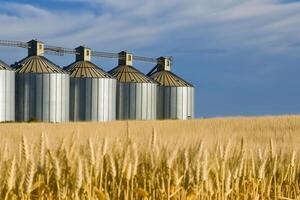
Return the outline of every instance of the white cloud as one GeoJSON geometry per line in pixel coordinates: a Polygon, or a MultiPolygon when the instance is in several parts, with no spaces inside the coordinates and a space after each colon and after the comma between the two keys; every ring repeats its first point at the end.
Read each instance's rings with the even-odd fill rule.
{"type": "Polygon", "coordinates": [[[39,8],[26,4],[8,3],[4,3],[0,11],[0,24],[2,28],[0,33],[0,37],[4,39],[15,39],[28,40],[32,38],[39,38],[50,39],[58,35],[63,34],[67,31],[72,31],[75,27],[80,29],[81,25],[80,24],[90,19],[92,19],[92,15],[86,13],[78,15],[76,19],[69,13],[55,13],[39,8]],[[15,11],[13,13],[5,14],[7,12],[11,10],[15,11]]]}
{"type": "MultiPolygon", "coordinates": [[[[206,48],[235,48],[246,45],[263,47],[271,43],[292,43],[300,40],[298,34],[300,30],[300,16],[297,12],[300,8],[300,3],[286,4],[279,4],[271,0],[184,0],[167,0],[163,1],[157,0],[133,0],[129,1],[109,0],[60,0],[63,1],[92,3],[95,8],[102,6],[103,13],[96,14],[89,10],[74,13],[68,10],[62,11],[49,10],[31,5],[18,3],[3,3],[0,9],[0,27],[6,27],[1,29],[0,37],[4,39],[25,40],[37,38],[55,45],[63,45],[72,47],[83,44],[99,48],[111,49],[130,48],[146,48],[150,46],[163,44],[169,37],[189,36],[192,45],[194,40],[205,40],[206,48]],[[209,47],[210,42],[213,46],[209,47]],[[9,12],[14,9],[13,13],[9,12]]],[[[177,41],[170,42],[166,44],[176,46],[177,41]]]]}

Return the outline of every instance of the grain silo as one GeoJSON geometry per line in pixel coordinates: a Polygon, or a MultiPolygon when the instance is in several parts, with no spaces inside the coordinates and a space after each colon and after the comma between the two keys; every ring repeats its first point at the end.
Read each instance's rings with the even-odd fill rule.
{"type": "Polygon", "coordinates": [[[158,82],[157,97],[157,119],[178,119],[182,120],[194,118],[194,86],[184,80],[171,72],[171,64],[169,58],[160,57],[158,59],[158,63],[156,67],[148,74],[154,81],[158,82]]]}
{"type": "Polygon", "coordinates": [[[119,65],[115,68],[108,72],[118,80],[117,87],[117,119],[124,120],[128,119],[137,120],[147,120],[156,119],[156,99],[157,85],[155,82],[132,66],[132,62],[133,58],[132,54],[125,52],[120,52],[119,55],[119,65]]]}
{"type": "Polygon", "coordinates": [[[30,48],[28,50],[28,56],[15,64],[16,72],[16,121],[26,121],[34,119],[39,121],[50,122],[67,122],[69,119],[69,75],[56,65],[43,56],[44,52],[44,43],[32,39],[28,44],[30,48]]]}
{"type": "Polygon", "coordinates": [[[11,121],[15,121],[15,71],[2,61],[0,59],[0,121],[3,122],[11,121]]]}
{"type": "Polygon", "coordinates": [[[75,121],[108,121],[116,119],[116,87],[117,83],[116,79],[109,74],[104,71],[91,62],[91,49],[80,46],[81,47],[76,48],[77,53],[75,62],[65,68],[65,70],[69,72],[70,76],[70,120],[75,121]]]}

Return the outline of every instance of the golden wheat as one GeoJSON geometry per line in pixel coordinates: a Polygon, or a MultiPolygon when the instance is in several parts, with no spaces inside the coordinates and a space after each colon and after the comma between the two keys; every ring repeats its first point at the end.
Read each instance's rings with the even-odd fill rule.
{"type": "Polygon", "coordinates": [[[300,117],[295,117],[223,119],[199,120],[182,122],[178,121],[154,122],[121,122],[111,123],[111,127],[119,133],[99,131],[102,126],[104,130],[108,129],[109,123],[105,124],[89,123],[95,127],[93,134],[91,129],[85,130],[86,123],[73,124],[73,133],[68,132],[68,124],[57,125],[33,124],[13,124],[10,126],[30,126],[33,132],[39,126],[44,126],[40,132],[27,133],[21,134],[21,127],[19,132],[10,130],[10,135],[1,133],[0,150],[0,199],[38,199],[43,200],[50,199],[102,199],[166,199],[170,200],[213,199],[223,200],[236,199],[300,199],[300,169],[299,152],[300,132],[300,117]],[[59,130],[60,125],[66,131],[64,135],[57,133],[52,126],[59,130]],[[124,128],[122,133],[117,124],[124,128]]]}

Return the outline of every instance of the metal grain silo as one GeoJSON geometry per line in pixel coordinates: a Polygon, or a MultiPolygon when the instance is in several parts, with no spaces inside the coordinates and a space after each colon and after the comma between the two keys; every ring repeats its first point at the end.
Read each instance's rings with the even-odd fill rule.
{"type": "Polygon", "coordinates": [[[171,66],[169,58],[160,57],[158,59],[158,63],[156,67],[148,74],[152,79],[158,82],[157,99],[157,119],[177,119],[184,120],[194,118],[194,93],[195,91],[194,86],[184,80],[171,72],[171,66]]]}
{"type": "Polygon", "coordinates": [[[133,55],[126,52],[120,52],[119,55],[119,65],[115,68],[108,72],[118,80],[117,87],[117,119],[124,120],[128,119],[139,120],[149,120],[156,119],[156,100],[157,84],[152,80],[136,69],[132,65],[133,55]]]}
{"type": "Polygon", "coordinates": [[[77,53],[75,62],[65,68],[65,70],[69,72],[70,76],[70,120],[75,121],[108,121],[116,119],[116,89],[117,81],[112,76],[96,66],[96,65],[90,62],[91,58],[91,49],[80,46],[76,50],[77,53]]]}
{"type": "Polygon", "coordinates": [[[2,61],[0,59],[0,121],[3,122],[11,121],[15,121],[15,71],[2,61]]]}
{"type": "Polygon", "coordinates": [[[27,121],[33,119],[46,122],[65,122],[69,121],[69,75],[58,66],[44,57],[43,55],[44,51],[44,43],[33,40],[28,43],[30,47],[28,50],[28,56],[15,64],[16,72],[16,121],[27,121]]]}

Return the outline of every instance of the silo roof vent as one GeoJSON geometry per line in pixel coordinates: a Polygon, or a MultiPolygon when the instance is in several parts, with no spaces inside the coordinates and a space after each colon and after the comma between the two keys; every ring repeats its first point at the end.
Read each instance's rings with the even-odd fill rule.
{"type": "Polygon", "coordinates": [[[32,40],[28,42],[28,47],[29,45],[28,52],[28,56],[43,56],[44,54],[44,43],[40,41],[34,40],[32,40]]]}
{"type": "Polygon", "coordinates": [[[163,57],[159,57],[158,59],[157,57],[158,71],[171,71],[171,62],[170,58],[163,57]]]}
{"type": "Polygon", "coordinates": [[[126,65],[132,66],[133,64],[133,56],[132,54],[125,51],[123,51],[119,53],[119,66],[126,65]]]}
{"type": "Polygon", "coordinates": [[[75,49],[77,54],[76,55],[76,61],[91,61],[91,49],[89,48],[87,48],[83,46],[80,46],[75,49]]]}

